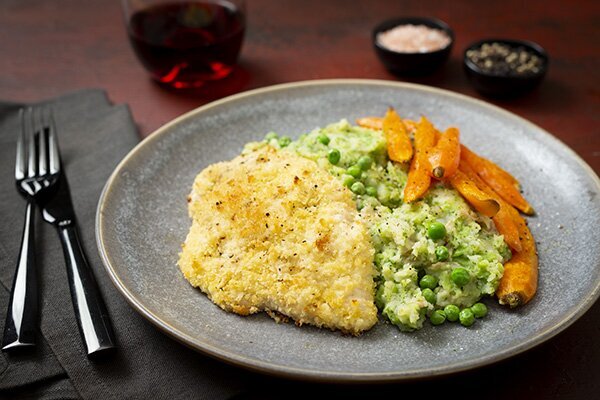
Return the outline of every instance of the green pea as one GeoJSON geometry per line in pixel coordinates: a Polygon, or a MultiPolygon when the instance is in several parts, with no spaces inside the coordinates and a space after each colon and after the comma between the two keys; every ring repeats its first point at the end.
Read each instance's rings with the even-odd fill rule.
{"type": "Polygon", "coordinates": [[[279,138],[278,142],[281,147],[286,147],[292,142],[291,138],[290,138],[286,136],[283,136],[279,138]]]}
{"type": "Polygon", "coordinates": [[[444,261],[448,260],[449,256],[449,252],[446,246],[437,246],[435,250],[436,259],[439,261],[444,261]]]}
{"type": "Polygon", "coordinates": [[[427,274],[422,277],[420,281],[420,286],[423,290],[424,289],[428,288],[432,290],[436,287],[438,283],[438,279],[436,277],[427,274]]]}
{"type": "Polygon", "coordinates": [[[366,155],[365,155],[363,156],[362,156],[358,159],[357,164],[362,170],[368,170],[371,166],[373,161],[372,160],[370,156],[366,155]]]}
{"type": "Polygon", "coordinates": [[[365,188],[363,183],[361,182],[356,182],[352,184],[350,188],[352,192],[353,192],[356,194],[361,195],[365,193],[365,188]]]}
{"type": "Polygon", "coordinates": [[[357,165],[353,165],[349,167],[346,172],[355,178],[360,178],[362,172],[359,166],[357,165]]]}
{"type": "Polygon", "coordinates": [[[428,237],[432,239],[432,240],[436,240],[444,238],[446,234],[446,230],[445,226],[441,223],[437,221],[428,226],[427,233],[428,237]]]}
{"type": "Polygon", "coordinates": [[[273,139],[278,139],[278,135],[274,132],[269,132],[271,133],[266,134],[265,139],[267,141],[269,141],[273,139]]]}
{"type": "Polygon", "coordinates": [[[377,189],[375,187],[371,187],[371,186],[366,188],[366,194],[372,197],[376,197],[377,195],[377,189]]]}
{"type": "Polygon", "coordinates": [[[328,152],[327,157],[329,162],[334,165],[338,164],[339,160],[340,162],[341,155],[339,150],[335,149],[330,149],[328,152]]]}
{"type": "Polygon", "coordinates": [[[443,310],[436,310],[431,314],[430,318],[430,322],[434,325],[440,325],[444,323],[447,317],[446,316],[443,310]]]}
{"type": "Polygon", "coordinates": [[[451,304],[448,304],[444,309],[445,314],[448,321],[453,322],[457,321],[459,318],[460,309],[455,305],[451,304]]]}
{"type": "Polygon", "coordinates": [[[327,135],[323,134],[320,134],[317,136],[317,140],[321,143],[325,145],[327,145],[330,143],[330,139],[327,135]]]}
{"type": "Polygon", "coordinates": [[[355,178],[349,175],[342,175],[342,181],[343,185],[349,188],[355,183],[355,178]]]}
{"type": "Polygon", "coordinates": [[[434,304],[435,304],[436,300],[436,296],[434,292],[430,289],[428,288],[426,288],[422,290],[422,294],[429,303],[434,304]]]}
{"type": "Polygon", "coordinates": [[[451,275],[451,279],[456,285],[461,287],[469,283],[470,279],[470,274],[465,268],[459,267],[452,269],[451,275]]]}
{"type": "Polygon", "coordinates": [[[471,308],[472,312],[476,318],[482,318],[486,316],[488,312],[487,306],[485,304],[481,303],[475,303],[471,308]]]}
{"type": "Polygon", "coordinates": [[[475,317],[471,309],[470,308],[466,308],[462,310],[461,310],[459,314],[460,323],[464,326],[468,327],[472,325],[473,325],[474,321],[475,321],[475,317]]]}

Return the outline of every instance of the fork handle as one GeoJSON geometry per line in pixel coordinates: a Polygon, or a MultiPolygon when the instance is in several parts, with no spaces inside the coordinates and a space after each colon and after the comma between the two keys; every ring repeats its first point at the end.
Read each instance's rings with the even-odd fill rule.
{"type": "Polygon", "coordinates": [[[65,257],[72,301],[77,319],[81,335],[85,345],[88,357],[93,357],[109,351],[115,348],[114,334],[110,320],[95,279],[84,254],[78,236],[76,227],[74,223],[69,223],[65,225],[57,225],[65,257]]]}
{"type": "Polygon", "coordinates": [[[9,350],[24,347],[35,346],[38,321],[38,293],[35,263],[34,238],[34,214],[35,204],[33,200],[28,200],[26,209],[24,226],[22,235],[21,246],[9,301],[2,343],[2,350],[9,350]]]}

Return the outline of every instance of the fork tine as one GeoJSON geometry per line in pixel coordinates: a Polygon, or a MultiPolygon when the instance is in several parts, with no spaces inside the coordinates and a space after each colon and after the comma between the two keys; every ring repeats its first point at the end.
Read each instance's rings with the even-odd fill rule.
{"type": "Polygon", "coordinates": [[[56,127],[52,110],[50,110],[49,113],[48,136],[49,158],[49,169],[51,174],[58,173],[60,172],[60,155],[57,140],[56,131],[56,127]]]}
{"type": "Polygon", "coordinates": [[[37,160],[36,153],[35,132],[35,128],[34,113],[31,107],[28,107],[27,110],[25,120],[29,122],[29,127],[26,133],[26,139],[28,143],[28,177],[35,177],[37,174],[37,160]]]}
{"type": "Polygon", "coordinates": [[[41,125],[38,137],[38,167],[39,175],[42,176],[46,175],[48,171],[48,152],[47,141],[49,126],[49,120],[46,109],[42,109],[39,113],[40,115],[41,125]]]}
{"type": "Polygon", "coordinates": [[[26,155],[26,150],[25,146],[26,140],[25,115],[25,111],[22,107],[19,112],[20,116],[21,126],[21,131],[18,138],[17,143],[16,153],[15,172],[15,179],[20,180],[24,178],[26,173],[26,165],[25,161],[26,155]]]}

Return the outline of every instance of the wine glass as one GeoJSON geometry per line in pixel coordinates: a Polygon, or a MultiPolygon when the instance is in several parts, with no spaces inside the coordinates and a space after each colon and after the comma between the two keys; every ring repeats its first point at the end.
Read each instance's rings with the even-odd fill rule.
{"type": "Polygon", "coordinates": [[[243,41],[246,23],[245,4],[243,0],[211,0],[189,1],[163,0],[123,0],[122,4],[129,38],[136,55],[153,79],[160,83],[177,89],[199,87],[210,81],[215,81],[226,77],[232,72],[236,65],[243,41]]]}

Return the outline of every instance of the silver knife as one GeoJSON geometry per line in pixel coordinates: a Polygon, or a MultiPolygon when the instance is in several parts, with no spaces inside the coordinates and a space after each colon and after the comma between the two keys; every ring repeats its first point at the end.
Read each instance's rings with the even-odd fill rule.
{"type": "Polygon", "coordinates": [[[79,240],[74,210],[72,204],[68,182],[61,164],[62,173],[57,191],[42,202],[42,214],[45,221],[55,226],[60,238],[65,258],[72,301],[77,319],[81,335],[85,345],[88,357],[95,357],[114,349],[115,345],[114,335],[110,319],[96,282],[79,240]]]}

